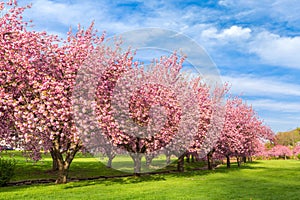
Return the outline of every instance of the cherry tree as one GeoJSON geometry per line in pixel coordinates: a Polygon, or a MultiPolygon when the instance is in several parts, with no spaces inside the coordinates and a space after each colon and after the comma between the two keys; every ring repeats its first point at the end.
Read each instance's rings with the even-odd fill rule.
{"type": "MultiPolygon", "coordinates": [[[[89,54],[94,51],[95,47],[102,44],[105,35],[98,37],[93,29],[93,23],[85,30],[79,26],[76,35],[69,31],[66,40],[60,39],[57,36],[49,35],[45,32],[39,32],[28,30],[28,23],[22,20],[22,15],[25,9],[31,7],[18,7],[16,2],[9,1],[7,4],[3,3],[0,4],[1,13],[6,6],[9,10],[0,18],[0,43],[1,47],[0,54],[1,58],[0,63],[0,94],[1,98],[0,105],[0,114],[1,118],[0,135],[9,143],[13,145],[16,141],[21,142],[28,155],[35,160],[41,159],[41,150],[50,151],[53,161],[54,168],[60,170],[56,183],[65,183],[67,180],[68,170],[75,155],[82,147],[81,141],[73,119],[72,96],[74,86],[78,70],[89,54]]],[[[111,51],[101,52],[103,54],[113,52],[111,51]]]]}
{"type": "Polygon", "coordinates": [[[112,145],[109,140],[108,140],[104,137],[101,135],[95,135],[95,136],[88,144],[84,145],[84,147],[86,150],[87,151],[94,156],[99,158],[101,159],[108,158],[106,166],[109,168],[112,168],[112,162],[118,153],[119,152],[117,148],[112,145]]]}
{"type": "Polygon", "coordinates": [[[293,155],[298,157],[300,153],[300,146],[295,146],[293,150],[293,155]]]}
{"type": "Polygon", "coordinates": [[[276,145],[270,150],[269,151],[269,156],[276,157],[283,157],[285,159],[288,157],[292,156],[293,154],[290,148],[286,146],[280,145],[276,145]]]}
{"type": "MultiPolygon", "coordinates": [[[[83,139],[88,143],[92,143],[92,140],[99,135],[106,137],[115,146],[130,154],[134,162],[134,173],[141,173],[141,158],[145,155],[149,155],[154,156],[160,153],[166,148],[176,150],[178,157],[187,149],[196,130],[198,118],[197,102],[193,90],[189,89],[193,86],[189,78],[180,74],[184,58],[179,59],[176,53],[168,57],[163,57],[159,60],[154,61],[150,66],[137,66],[137,63],[124,62],[119,64],[106,62],[101,62],[95,76],[89,80],[96,80],[92,85],[84,86],[86,76],[91,73],[88,70],[84,72],[82,78],[79,78],[79,89],[85,87],[88,89],[95,88],[96,94],[86,101],[83,105],[91,104],[96,99],[94,118],[90,114],[94,108],[86,108],[81,105],[77,105],[78,116],[82,129],[86,130],[93,121],[99,122],[98,126],[100,126],[98,133],[94,130],[86,131],[87,139],[83,139]]],[[[88,62],[87,66],[97,60],[98,55],[96,52],[95,57],[91,57],[88,62]]],[[[92,126],[97,128],[97,123],[92,126]]],[[[94,62],[93,66],[99,65],[94,62]]],[[[76,96],[83,96],[83,93],[76,96]]]]}
{"type": "Polygon", "coordinates": [[[227,161],[227,167],[230,167],[230,157],[234,156],[238,158],[237,159],[238,164],[240,164],[240,157],[245,157],[250,156],[254,154],[258,146],[258,140],[264,141],[262,140],[272,139],[273,135],[273,132],[259,120],[256,114],[253,109],[245,104],[242,100],[238,98],[228,99],[226,105],[226,110],[224,127],[222,131],[218,142],[216,146],[216,151],[220,154],[226,157],[227,161]]]}
{"type": "Polygon", "coordinates": [[[245,109],[248,114],[248,116],[245,122],[245,126],[241,129],[240,130],[240,134],[244,135],[242,136],[243,140],[241,141],[241,145],[236,156],[237,157],[238,165],[240,165],[241,159],[242,157],[244,162],[246,162],[246,160],[247,156],[250,161],[252,160],[252,156],[260,151],[263,143],[268,140],[268,141],[272,141],[274,138],[274,134],[271,129],[267,126],[262,123],[264,122],[260,120],[257,115],[251,107],[248,107],[245,103],[244,105],[245,109]]]}
{"type": "Polygon", "coordinates": [[[208,162],[208,168],[212,170],[212,157],[215,150],[215,145],[218,140],[220,132],[222,131],[224,121],[225,113],[225,109],[223,103],[223,99],[224,95],[228,92],[228,87],[226,83],[221,87],[217,87],[211,92],[212,88],[205,84],[200,84],[200,87],[196,87],[197,93],[197,100],[198,100],[200,116],[198,124],[198,133],[194,136],[194,140],[192,144],[188,150],[188,154],[196,155],[198,159],[206,157],[208,162]]]}
{"type": "MultiPolygon", "coordinates": [[[[251,155],[255,157],[259,157],[264,158],[268,157],[268,151],[265,144],[261,141],[260,140],[256,140],[255,142],[254,140],[254,148],[255,146],[254,152],[251,152],[251,155]]],[[[250,156],[249,155],[248,160],[252,161],[252,157],[250,156]]]]}

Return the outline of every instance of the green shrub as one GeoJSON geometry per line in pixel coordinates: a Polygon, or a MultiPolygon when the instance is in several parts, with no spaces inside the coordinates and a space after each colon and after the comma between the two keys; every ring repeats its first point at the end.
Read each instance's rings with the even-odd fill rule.
{"type": "Polygon", "coordinates": [[[13,159],[6,159],[0,158],[0,187],[7,185],[7,184],[10,180],[13,177],[16,165],[16,161],[13,159]]]}
{"type": "Polygon", "coordinates": [[[300,161],[300,154],[298,154],[297,157],[300,161]]]}

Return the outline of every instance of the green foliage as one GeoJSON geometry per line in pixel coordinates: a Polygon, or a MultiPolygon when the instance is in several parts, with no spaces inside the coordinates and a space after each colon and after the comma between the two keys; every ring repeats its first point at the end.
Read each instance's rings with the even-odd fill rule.
{"type": "Polygon", "coordinates": [[[296,143],[300,141],[300,133],[299,128],[298,128],[291,131],[285,132],[280,132],[276,134],[275,139],[275,143],[280,145],[289,146],[295,146],[296,143]]]}
{"type": "Polygon", "coordinates": [[[14,175],[16,165],[16,161],[13,159],[6,159],[0,158],[0,185],[1,187],[7,185],[7,184],[14,175]]]}
{"type": "Polygon", "coordinates": [[[266,142],[265,144],[265,148],[268,150],[272,149],[275,145],[274,144],[273,142],[266,142]]]}
{"type": "Polygon", "coordinates": [[[297,157],[300,161],[300,154],[298,154],[297,157]]]}

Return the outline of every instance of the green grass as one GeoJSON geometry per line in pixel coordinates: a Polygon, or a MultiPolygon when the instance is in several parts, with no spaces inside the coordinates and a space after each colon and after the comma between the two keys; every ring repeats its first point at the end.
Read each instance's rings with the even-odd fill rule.
{"type": "MultiPolygon", "coordinates": [[[[58,175],[50,169],[52,169],[52,160],[50,155],[43,155],[41,160],[37,162],[30,160],[25,158],[20,151],[9,151],[0,153],[0,156],[7,158],[14,158],[17,162],[15,174],[11,181],[33,180],[38,179],[55,179],[58,175]]],[[[104,164],[94,157],[88,154],[78,153],[75,158],[71,165],[69,172],[69,178],[84,178],[88,177],[109,176],[127,174],[124,172],[107,168],[104,164]]],[[[124,162],[127,163],[126,159],[124,162]]]]}
{"type": "MultiPolygon", "coordinates": [[[[300,161],[292,160],[270,160],[268,161],[259,161],[245,164],[239,169],[233,164],[232,169],[227,170],[225,166],[222,166],[213,171],[191,171],[183,173],[178,173],[159,175],[146,175],[139,177],[116,178],[112,179],[104,179],[89,181],[72,182],[62,185],[57,185],[51,184],[24,186],[13,186],[0,188],[0,199],[91,199],[154,199],[158,200],[163,199],[259,199],[300,199],[300,161]]],[[[88,172],[94,175],[96,171],[96,162],[93,162],[83,156],[78,158],[78,163],[76,160],[72,163],[74,172],[82,170],[82,166],[85,166],[87,171],[92,170],[89,168],[95,168],[95,172],[88,172]],[[84,162],[81,166],[80,162],[84,162]]],[[[44,161],[46,165],[40,168],[46,169],[48,164],[44,161]]],[[[108,171],[100,173],[111,173],[114,171],[108,171]]]]}
{"type": "MultiPolygon", "coordinates": [[[[113,161],[113,168],[107,168],[105,159],[96,158],[88,154],[77,153],[77,154],[71,165],[69,172],[69,178],[85,178],[89,177],[110,176],[129,174],[133,174],[133,163],[132,159],[128,156],[122,155],[117,156],[113,161]]],[[[22,152],[18,151],[9,151],[5,152],[0,152],[0,157],[7,158],[14,158],[17,162],[15,174],[17,174],[11,179],[12,182],[25,180],[48,179],[55,179],[58,175],[50,169],[52,169],[52,160],[50,155],[48,154],[43,155],[41,160],[37,162],[27,159],[23,156],[22,152]]],[[[175,170],[176,166],[175,158],[172,158],[173,163],[169,166],[163,167],[156,170],[157,166],[160,166],[164,166],[165,160],[165,156],[161,156],[153,160],[153,165],[157,164],[156,167],[151,166],[150,169],[146,167],[145,163],[145,159],[143,157],[142,164],[142,172],[154,171],[158,171],[175,170]]],[[[187,169],[199,167],[203,166],[203,163],[195,163],[187,166],[187,169]]]]}

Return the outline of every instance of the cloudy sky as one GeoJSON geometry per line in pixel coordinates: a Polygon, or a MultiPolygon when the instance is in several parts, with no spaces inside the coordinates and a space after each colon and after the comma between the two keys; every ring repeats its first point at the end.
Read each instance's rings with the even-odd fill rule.
{"type": "Polygon", "coordinates": [[[32,8],[25,13],[27,19],[32,19],[35,25],[34,29],[46,31],[64,37],[70,26],[76,28],[78,23],[86,27],[94,20],[97,28],[100,32],[106,31],[108,36],[147,27],[168,29],[183,34],[195,41],[204,48],[219,70],[223,81],[231,83],[231,94],[240,95],[247,103],[252,105],[259,115],[275,132],[289,130],[300,126],[300,55],[300,3],[296,0],[266,0],[256,1],[222,0],[192,1],[188,0],[170,1],[150,1],[118,0],[113,2],[104,0],[95,1],[91,0],[19,0],[19,4],[25,4],[32,3],[32,8]]]}

